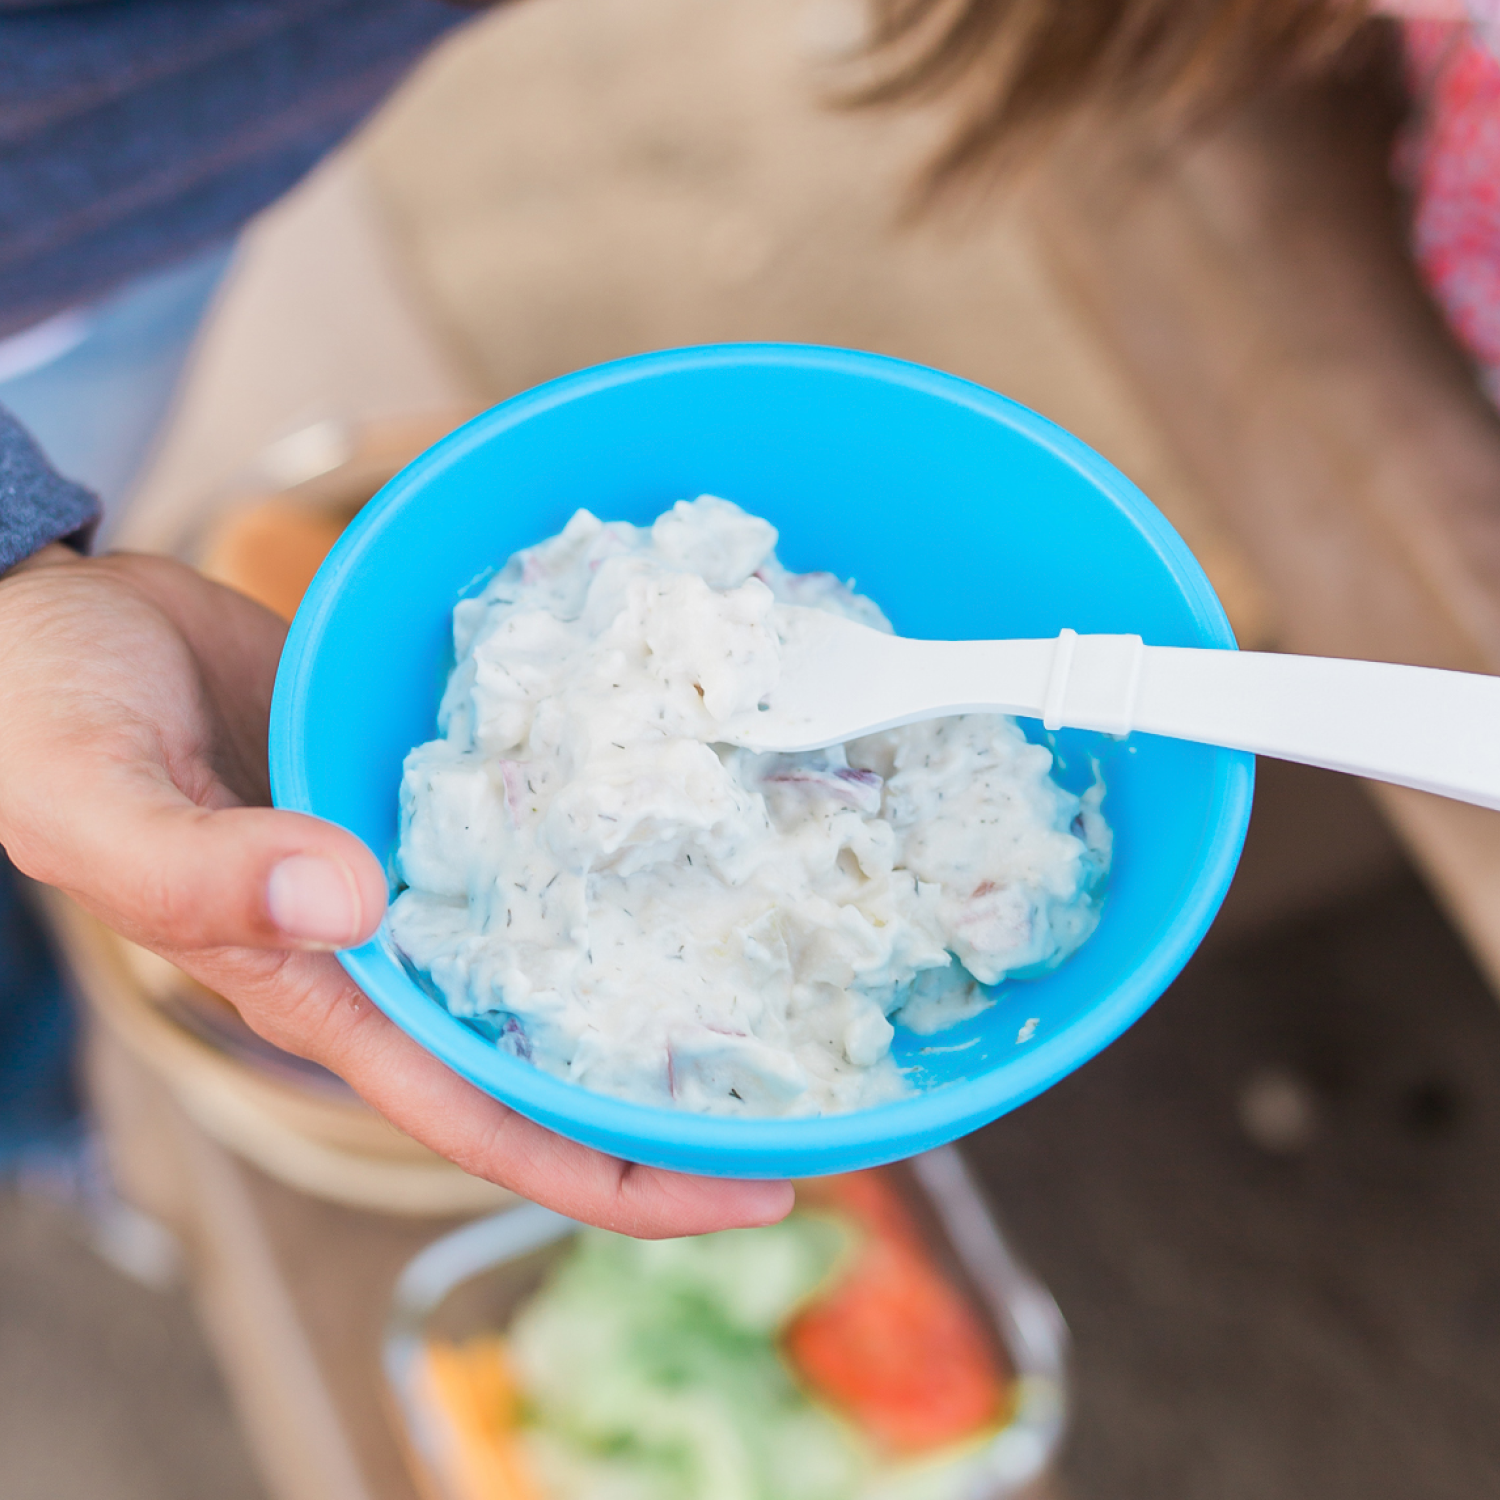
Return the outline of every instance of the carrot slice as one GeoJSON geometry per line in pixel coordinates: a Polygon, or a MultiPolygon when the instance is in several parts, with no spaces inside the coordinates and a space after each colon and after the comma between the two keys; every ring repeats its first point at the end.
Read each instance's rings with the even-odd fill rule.
{"type": "Polygon", "coordinates": [[[466,1500],[543,1500],[529,1474],[513,1437],[519,1414],[519,1394],[504,1357],[503,1340],[483,1336],[458,1345],[430,1340],[425,1346],[425,1373],[436,1404],[447,1418],[453,1442],[451,1462],[453,1485],[466,1500]]]}

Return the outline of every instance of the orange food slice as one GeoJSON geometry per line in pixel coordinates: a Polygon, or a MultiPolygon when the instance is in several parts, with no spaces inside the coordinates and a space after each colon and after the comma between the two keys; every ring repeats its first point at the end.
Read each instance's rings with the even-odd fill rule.
{"type": "Polygon", "coordinates": [[[544,1500],[530,1476],[514,1437],[519,1417],[519,1392],[505,1360],[502,1339],[482,1336],[458,1345],[430,1340],[425,1347],[425,1372],[436,1406],[446,1416],[453,1445],[448,1457],[452,1484],[465,1500],[544,1500]]]}
{"type": "Polygon", "coordinates": [[[973,1307],[931,1261],[917,1228],[894,1189],[877,1174],[865,1172],[827,1183],[833,1202],[856,1219],[867,1232],[846,1274],[824,1295],[796,1316],[783,1335],[784,1350],[804,1383],[890,1453],[908,1456],[951,1444],[1000,1423],[1008,1413],[1009,1389],[991,1340],[973,1307]]]}

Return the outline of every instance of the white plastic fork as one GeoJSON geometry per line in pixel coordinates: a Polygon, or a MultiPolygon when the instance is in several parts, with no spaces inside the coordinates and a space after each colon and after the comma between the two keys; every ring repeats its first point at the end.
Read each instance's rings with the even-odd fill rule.
{"type": "Polygon", "coordinates": [[[1500,808],[1500,677],[1369,661],[1147,645],[1135,635],[1081,635],[1069,629],[1047,639],[941,642],[894,637],[824,611],[786,605],[776,611],[783,642],[782,677],[759,709],[725,721],[722,741],[761,751],[809,751],[920,720],[963,713],[995,712],[1040,719],[1049,730],[1071,727],[1122,736],[1137,731],[1238,749],[1424,790],[1491,808],[1500,808]]]}

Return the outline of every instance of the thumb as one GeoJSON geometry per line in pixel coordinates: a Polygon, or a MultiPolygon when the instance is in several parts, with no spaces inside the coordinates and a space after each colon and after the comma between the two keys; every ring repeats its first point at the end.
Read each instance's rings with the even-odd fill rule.
{"type": "Polygon", "coordinates": [[[64,889],[112,926],[148,946],[181,949],[229,947],[335,949],[351,946],[372,936],[385,910],[387,885],[380,863],[359,838],[334,824],[303,814],[257,807],[203,807],[190,800],[153,767],[123,764],[89,778],[81,796],[49,818],[50,830],[11,853],[28,874],[64,889]]]}

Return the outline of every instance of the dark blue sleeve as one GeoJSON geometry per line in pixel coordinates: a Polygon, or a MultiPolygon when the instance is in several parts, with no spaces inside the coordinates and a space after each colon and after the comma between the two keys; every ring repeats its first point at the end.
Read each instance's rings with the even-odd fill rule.
{"type": "Polygon", "coordinates": [[[0,575],[51,542],[64,541],[81,549],[86,547],[100,516],[100,504],[90,491],[61,477],[52,469],[27,431],[0,406],[0,575]]]}
{"type": "Polygon", "coordinates": [[[64,308],[92,301],[134,278],[228,239],[254,214],[281,195],[360,123],[437,38],[463,22],[469,13],[439,0],[103,0],[99,3],[16,6],[0,0],[0,336],[23,329],[64,308]]]}

